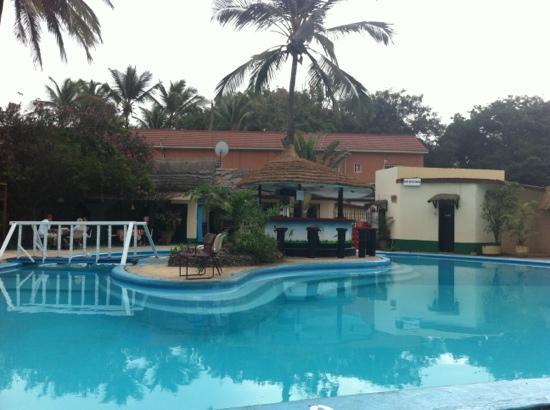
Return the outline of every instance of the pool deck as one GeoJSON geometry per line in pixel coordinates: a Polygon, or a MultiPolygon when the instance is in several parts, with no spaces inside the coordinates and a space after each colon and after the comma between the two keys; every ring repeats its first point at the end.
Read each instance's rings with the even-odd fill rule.
{"type": "MultiPolygon", "coordinates": [[[[215,275],[213,279],[202,279],[208,281],[223,281],[228,280],[247,272],[262,268],[266,268],[287,265],[309,264],[334,263],[365,262],[375,262],[383,260],[378,257],[356,258],[358,257],[349,257],[344,259],[330,258],[318,258],[314,259],[306,258],[286,258],[276,263],[260,265],[236,266],[232,266],[224,267],[223,272],[220,276],[215,275]]],[[[179,276],[179,267],[173,267],[158,263],[152,264],[141,264],[133,266],[127,266],[126,271],[143,277],[175,281],[187,281],[185,276],[179,276]]],[[[197,268],[189,267],[189,275],[196,275],[198,272],[197,268]]],[[[208,267],[207,277],[209,277],[212,267],[208,267]]],[[[182,275],[185,275],[185,267],[182,267],[182,275]]],[[[193,282],[199,282],[202,280],[193,280],[193,282]]]]}
{"type": "Polygon", "coordinates": [[[257,405],[235,408],[231,410],[306,410],[310,409],[329,410],[361,410],[365,409],[380,410],[418,409],[429,410],[464,410],[543,409],[550,409],[550,378],[539,379],[525,379],[513,381],[505,381],[431,388],[422,388],[379,393],[363,394],[321,399],[316,399],[266,405],[257,405]]]}

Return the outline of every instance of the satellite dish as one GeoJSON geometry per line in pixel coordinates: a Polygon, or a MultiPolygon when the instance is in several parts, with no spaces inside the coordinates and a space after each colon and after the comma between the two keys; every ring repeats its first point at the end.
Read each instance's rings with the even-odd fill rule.
{"type": "Polygon", "coordinates": [[[216,145],[215,148],[215,152],[218,157],[222,158],[226,156],[229,152],[229,147],[227,143],[223,141],[219,141],[216,145]]]}

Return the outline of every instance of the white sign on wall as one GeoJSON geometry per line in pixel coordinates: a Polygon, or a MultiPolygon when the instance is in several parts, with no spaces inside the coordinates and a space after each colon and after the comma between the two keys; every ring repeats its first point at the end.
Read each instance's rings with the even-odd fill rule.
{"type": "Polygon", "coordinates": [[[422,182],[421,178],[406,178],[404,179],[403,180],[403,184],[404,186],[413,187],[417,187],[421,186],[422,182]]]}

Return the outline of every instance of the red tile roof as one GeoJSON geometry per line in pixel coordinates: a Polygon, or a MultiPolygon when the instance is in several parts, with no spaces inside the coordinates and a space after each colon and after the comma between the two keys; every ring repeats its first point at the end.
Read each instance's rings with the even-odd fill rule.
{"type": "MultiPolygon", "coordinates": [[[[159,147],[189,149],[213,149],[216,143],[223,140],[234,150],[282,150],[281,140],[285,136],[285,132],[239,131],[207,131],[175,130],[161,129],[157,130],[143,129],[136,129],[135,132],[142,136],[154,147],[159,147]]],[[[340,147],[352,152],[380,152],[426,154],[428,151],[421,141],[412,135],[368,134],[333,133],[331,134],[321,134],[318,146],[319,151],[323,149],[334,140],[340,141],[340,147]]]]}

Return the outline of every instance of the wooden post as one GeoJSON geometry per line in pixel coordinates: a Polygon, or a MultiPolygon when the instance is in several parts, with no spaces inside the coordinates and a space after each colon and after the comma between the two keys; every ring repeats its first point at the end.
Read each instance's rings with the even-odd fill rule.
{"type": "Polygon", "coordinates": [[[258,203],[261,208],[262,205],[262,186],[260,185],[258,185],[258,203]]]}
{"type": "Polygon", "coordinates": [[[338,193],[338,219],[343,219],[344,217],[344,207],[343,198],[344,200],[343,192],[343,188],[339,188],[338,193]]]}

